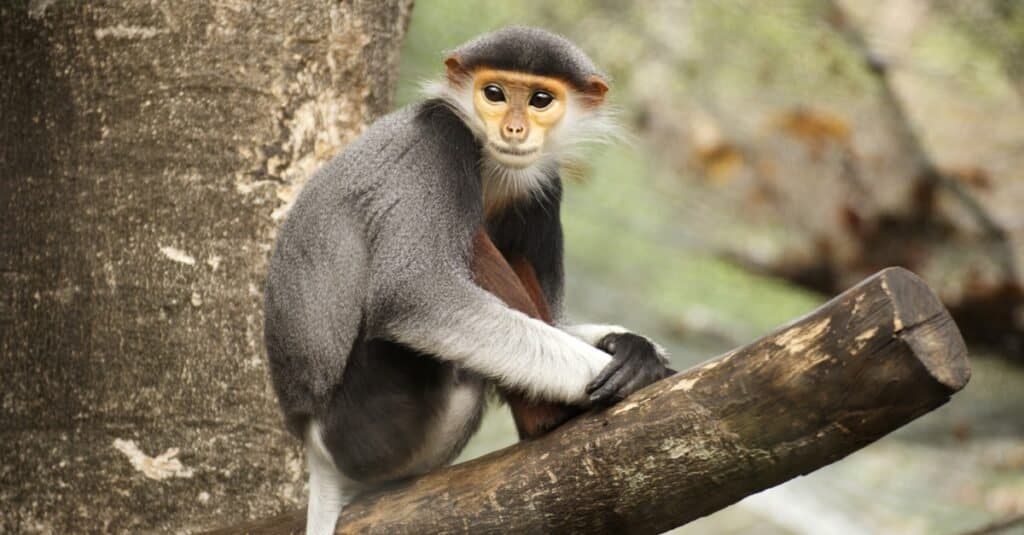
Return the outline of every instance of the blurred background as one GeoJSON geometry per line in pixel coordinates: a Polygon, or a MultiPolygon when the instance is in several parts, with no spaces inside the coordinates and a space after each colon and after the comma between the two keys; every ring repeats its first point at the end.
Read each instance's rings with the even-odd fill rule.
{"type": "MultiPolygon", "coordinates": [[[[417,100],[420,82],[439,75],[442,53],[482,32],[509,24],[534,24],[558,31],[580,44],[613,78],[612,97],[629,142],[594,152],[585,179],[568,183],[563,217],[567,244],[567,313],[573,320],[620,323],[655,338],[670,349],[677,367],[685,368],[751,340],[808,311],[882,267],[901,264],[924,277],[952,311],[971,349],[974,379],[949,405],[834,465],[754,496],[676,533],[866,533],[1024,533],[1024,293],[1021,286],[1024,257],[1024,2],[1008,0],[777,1],[690,2],[651,0],[626,3],[597,0],[496,2],[480,0],[418,2],[402,49],[398,105],[417,100]]],[[[517,441],[506,408],[496,407],[462,458],[472,458],[517,441]]]]}

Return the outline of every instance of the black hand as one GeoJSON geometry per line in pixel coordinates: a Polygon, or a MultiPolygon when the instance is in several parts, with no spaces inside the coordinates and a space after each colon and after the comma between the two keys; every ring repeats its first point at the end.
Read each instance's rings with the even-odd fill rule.
{"type": "Polygon", "coordinates": [[[667,367],[664,358],[658,354],[656,347],[644,337],[630,333],[617,333],[607,335],[599,341],[596,347],[613,355],[613,359],[588,386],[586,391],[592,404],[612,404],[621,400],[634,392],[675,372],[667,367]]]}

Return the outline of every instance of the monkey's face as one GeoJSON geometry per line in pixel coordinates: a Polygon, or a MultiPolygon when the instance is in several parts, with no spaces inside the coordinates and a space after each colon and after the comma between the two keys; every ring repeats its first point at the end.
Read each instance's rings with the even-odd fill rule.
{"type": "Polygon", "coordinates": [[[533,165],[544,155],[547,141],[551,133],[563,118],[567,109],[569,90],[567,84],[559,79],[517,72],[480,68],[473,75],[473,104],[475,112],[484,124],[486,137],[484,148],[488,156],[502,164],[514,168],[524,168],[533,165]]]}

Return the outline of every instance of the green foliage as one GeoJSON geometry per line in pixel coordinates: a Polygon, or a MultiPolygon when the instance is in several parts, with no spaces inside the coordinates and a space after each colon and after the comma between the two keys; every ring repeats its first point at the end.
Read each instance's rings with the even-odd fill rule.
{"type": "MultiPolygon", "coordinates": [[[[617,289],[647,302],[668,324],[687,324],[690,312],[701,311],[716,329],[737,340],[750,339],[821,304],[821,298],[771,279],[753,275],[704,251],[679,245],[679,236],[686,233],[686,219],[678,217],[655,185],[656,172],[638,149],[622,146],[602,151],[593,161],[594,174],[585,184],[568,184],[563,218],[569,259],[591,277],[613,282],[617,289]]],[[[630,324],[628,316],[618,321],[630,324]]]]}
{"type": "Polygon", "coordinates": [[[531,24],[537,21],[531,21],[522,5],[504,2],[489,2],[481,0],[458,1],[452,0],[438,0],[416,4],[408,34],[402,48],[400,65],[401,75],[396,101],[403,105],[418,99],[419,82],[440,76],[443,71],[443,51],[453,48],[482,33],[510,24],[531,24]]]}

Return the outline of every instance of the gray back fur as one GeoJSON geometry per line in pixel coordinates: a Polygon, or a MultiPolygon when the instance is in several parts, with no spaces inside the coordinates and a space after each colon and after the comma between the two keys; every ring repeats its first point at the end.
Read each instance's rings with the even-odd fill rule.
{"type": "Polygon", "coordinates": [[[357,339],[387,338],[388,322],[411,312],[402,305],[410,300],[435,302],[454,307],[452,280],[468,280],[468,249],[473,232],[482,222],[481,192],[476,165],[480,153],[471,133],[452,112],[438,102],[428,102],[397,111],[376,122],[356,141],[309,180],[281,228],[269,266],[265,303],[265,337],[273,383],[292,431],[301,434],[303,422],[326,411],[333,390],[340,385],[346,362],[357,339]],[[402,295],[410,288],[427,295],[402,295]]]}

